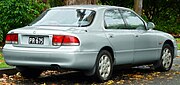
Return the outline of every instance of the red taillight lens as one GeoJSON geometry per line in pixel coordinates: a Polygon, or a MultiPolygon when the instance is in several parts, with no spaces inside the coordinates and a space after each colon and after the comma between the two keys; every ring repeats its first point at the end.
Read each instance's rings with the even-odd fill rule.
{"type": "Polygon", "coordinates": [[[79,45],[79,39],[77,37],[71,36],[65,36],[63,41],[62,45],[79,45]]]}
{"type": "Polygon", "coordinates": [[[77,37],[65,35],[64,36],[62,35],[53,35],[52,44],[56,46],[61,46],[59,45],[68,46],[76,46],[80,44],[79,39],[77,37]]]}
{"type": "Polygon", "coordinates": [[[7,34],[6,39],[6,43],[9,44],[18,44],[18,34],[7,34]]]}
{"type": "Polygon", "coordinates": [[[63,40],[64,36],[58,35],[53,35],[52,44],[56,46],[61,45],[61,44],[63,40]]]}

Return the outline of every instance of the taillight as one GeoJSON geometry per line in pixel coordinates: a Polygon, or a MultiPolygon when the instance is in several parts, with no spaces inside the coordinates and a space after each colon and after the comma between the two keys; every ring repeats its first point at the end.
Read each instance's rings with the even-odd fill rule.
{"type": "Polygon", "coordinates": [[[64,36],[58,35],[53,35],[52,44],[56,46],[62,45],[61,44],[63,40],[64,36]]]}
{"type": "Polygon", "coordinates": [[[80,43],[78,38],[73,36],[63,35],[53,35],[52,44],[55,46],[61,46],[59,45],[66,46],[78,46],[80,43]]]}
{"type": "Polygon", "coordinates": [[[64,38],[62,44],[63,45],[79,45],[79,43],[80,43],[78,38],[73,36],[64,36],[64,38]]]}
{"type": "Polygon", "coordinates": [[[18,34],[7,34],[6,39],[6,44],[18,44],[18,34]]]}

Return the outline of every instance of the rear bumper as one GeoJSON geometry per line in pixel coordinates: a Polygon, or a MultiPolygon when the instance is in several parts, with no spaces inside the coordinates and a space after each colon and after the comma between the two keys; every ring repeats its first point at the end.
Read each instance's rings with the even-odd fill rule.
{"type": "Polygon", "coordinates": [[[61,50],[66,48],[51,49],[33,48],[20,48],[14,47],[10,48],[4,47],[3,49],[3,53],[6,63],[10,65],[17,66],[31,66],[36,67],[36,66],[48,67],[52,65],[57,65],[61,67],[61,68],[70,69],[88,70],[92,68],[93,68],[94,64],[95,66],[96,57],[98,53],[99,52],[93,52],[87,51],[89,52],[80,51],[76,51],[77,48],[75,47],[72,49],[67,47],[66,50],[61,50]]]}

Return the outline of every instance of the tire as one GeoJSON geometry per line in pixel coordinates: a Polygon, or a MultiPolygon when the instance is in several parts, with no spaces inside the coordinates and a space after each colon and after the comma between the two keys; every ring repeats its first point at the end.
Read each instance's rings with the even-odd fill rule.
{"type": "Polygon", "coordinates": [[[160,60],[155,63],[154,64],[155,70],[160,71],[169,71],[171,69],[173,62],[173,57],[174,53],[173,55],[173,50],[171,46],[168,44],[164,44],[164,45],[161,52],[161,56],[160,60]]]}
{"type": "Polygon", "coordinates": [[[111,53],[105,50],[103,50],[101,51],[100,52],[97,57],[95,69],[95,75],[94,76],[99,80],[97,81],[103,82],[109,80],[111,77],[113,69],[113,64],[112,55],[110,54],[111,53]]]}
{"type": "Polygon", "coordinates": [[[42,70],[37,69],[33,68],[23,67],[16,67],[17,70],[20,71],[20,72],[23,77],[30,78],[35,78],[39,77],[42,72],[42,70]]]}

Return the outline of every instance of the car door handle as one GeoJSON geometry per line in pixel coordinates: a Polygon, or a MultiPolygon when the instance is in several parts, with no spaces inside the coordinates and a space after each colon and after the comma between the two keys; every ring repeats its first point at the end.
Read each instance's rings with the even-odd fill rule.
{"type": "Polygon", "coordinates": [[[109,39],[110,38],[113,38],[115,36],[112,34],[108,34],[109,39]]]}
{"type": "Polygon", "coordinates": [[[139,35],[135,35],[135,37],[139,37],[139,35]]]}

